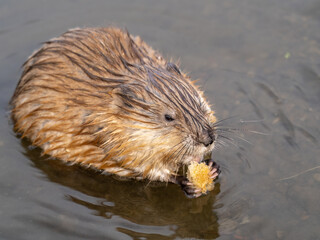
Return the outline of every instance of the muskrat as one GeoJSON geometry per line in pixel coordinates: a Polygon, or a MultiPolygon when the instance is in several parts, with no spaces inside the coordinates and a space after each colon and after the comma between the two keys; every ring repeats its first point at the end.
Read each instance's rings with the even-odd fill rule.
{"type": "MultiPolygon", "coordinates": [[[[179,175],[179,170],[193,161],[201,162],[205,155],[213,150],[216,135],[215,130],[216,118],[203,94],[177,65],[164,59],[159,53],[150,47],[139,37],[135,37],[122,29],[111,28],[79,28],[70,30],[58,37],[45,42],[43,46],[29,57],[23,66],[22,75],[11,100],[14,130],[31,140],[32,144],[43,148],[43,154],[47,154],[70,163],[79,163],[85,166],[90,166],[123,177],[178,183],[189,197],[202,195],[183,175],[179,175]]],[[[217,165],[210,159],[207,164],[211,167],[211,176],[214,180],[220,172],[217,165]]]]}

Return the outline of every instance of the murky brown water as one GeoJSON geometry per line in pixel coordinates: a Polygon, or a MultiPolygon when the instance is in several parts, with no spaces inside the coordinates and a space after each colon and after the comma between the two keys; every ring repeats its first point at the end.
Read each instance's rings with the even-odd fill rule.
{"type": "Polygon", "coordinates": [[[0,151],[1,158],[0,177],[0,239],[7,239],[216,239],[320,239],[320,129],[320,4],[318,0],[276,0],[172,1],[121,0],[112,2],[101,0],[91,1],[71,0],[67,1],[13,0],[1,0],[0,5],[0,151]],[[187,199],[177,186],[130,181],[122,181],[74,166],[69,167],[60,162],[41,157],[39,149],[30,147],[27,141],[16,138],[8,119],[8,103],[19,77],[21,64],[42,42],[60,34],[70,28],[80,26],[107,26],[111,24],[127,28],[131,33],[141,36],[145,41],[168,57],[180,58],[183,68],[190,72],[193,78],[199,78],[208,99],[213,104],[220,119],[235,116],[224,124],[266,133],[266,135],[247,132],[243,135],[234,135],[235,141],[214,151],[214,158],[222,167],[222,174],[215,190],[205,197],[194,199],[187,199]]]}

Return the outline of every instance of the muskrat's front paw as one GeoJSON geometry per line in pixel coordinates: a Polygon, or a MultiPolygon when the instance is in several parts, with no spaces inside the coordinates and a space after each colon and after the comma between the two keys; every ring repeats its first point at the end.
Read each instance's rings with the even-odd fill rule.
{"type": "Polygon", "coordinates": [[[180,176],[176,178],[176,183],[180,185],[181,188],[185,194],[188,198],[195,198],[199,197],[203,194],[201,189],[196,187],[196,186],[185,177],[181,176],[180,176]]]}
{"type": "Polygon", "coordinates": [[[209,176],[214,180],[218,177],[221,172],[220,167],[216,162],[211,159],[209,159],[205,161],[208,166],[209,166],[210,170],[209,176]]]}

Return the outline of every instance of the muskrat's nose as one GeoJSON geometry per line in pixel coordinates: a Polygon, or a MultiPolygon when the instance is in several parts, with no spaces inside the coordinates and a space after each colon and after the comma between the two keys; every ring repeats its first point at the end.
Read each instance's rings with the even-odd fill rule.
{"type": "Polygon", "coordinates": [[[206,131],[205,131],[203,135],[203,137],[200,141],[200,143],[204,144],[205,147],[207,147],[213,143],[215,139],[215,137],[214,133],[211,129],[206,131]]]}

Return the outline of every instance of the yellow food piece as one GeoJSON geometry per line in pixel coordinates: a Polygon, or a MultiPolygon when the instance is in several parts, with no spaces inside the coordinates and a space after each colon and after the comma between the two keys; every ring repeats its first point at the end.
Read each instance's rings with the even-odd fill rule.
{"type": "Polygon", "coordinates": [[[205,192],[213,190],[214,186],[214,183],[212,178],[209,176],[210,170],[209,166],[204,163],[202,163],[192,162],[189,166],[187,176],[190,182],[192,182],[197,188],[201,189],[202,193],[207,193],[205,192]]]}

